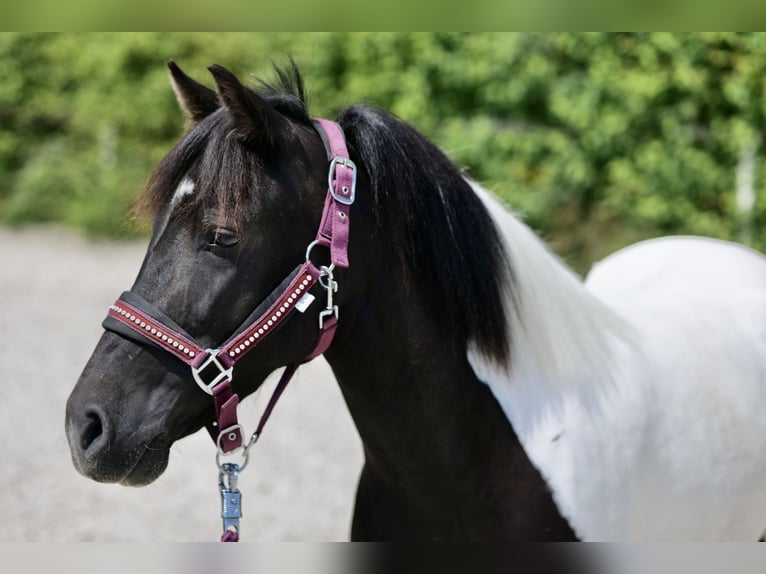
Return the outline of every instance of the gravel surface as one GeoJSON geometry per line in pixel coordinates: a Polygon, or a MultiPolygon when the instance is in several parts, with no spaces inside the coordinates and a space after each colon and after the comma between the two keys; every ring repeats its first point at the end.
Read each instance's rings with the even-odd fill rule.
{"type": "MultiPolygon", "coordinates": [[[[0,428],[3,453],[0,473],[0,541],[83,541],[216,540],[220,534],[219,499],[213,446],[204,430],[173,445],[169,467],[162,477],[147,487],[136,488],[99,484],[77,474],[72,465],[64,431],[65,402],[100,335],[100,323],[109,304],[131,285],[144,253],[145,243],[92,242],[58,229],[32,228],[20,230],[0,229],[0,428]]],[[[244,541],[344,540],[348,538],[357,477],[362,463],[362,446],[328,365],[321,358],[302,368],[283,396],[244,474],[240,478],[245,516],[241,525],[244,541]]],[[[272,375],[261,393],[244,401],[240,413],[246,428],[252,428],[277,379],[272,375]]]]}

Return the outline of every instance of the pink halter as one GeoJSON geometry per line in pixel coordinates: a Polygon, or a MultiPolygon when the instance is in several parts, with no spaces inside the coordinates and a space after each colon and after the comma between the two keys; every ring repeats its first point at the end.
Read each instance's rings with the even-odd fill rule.
{"type": "Polygon", "coordinates": [[[243,446],[242,429],[237,420],[236,408],[240,399],[231,386],[233,369],[238,361],[297,311],[304,312],[314,299],[309,290],[319,281],[327,294],[327,306],[320,312],[318,338],[313,350],[298,362],[288,365],[245,449],[256,441],[282,392],[299,366],[325,352],[332,341],[338,322],[338,306],[333,304],[333,294],[338,289],[332,273],[335,266],[348,268],[349,210],[355,199],[357,168],[349,157],[342,129],[334,122],[318,118],[315,125],[328,151],[330,162],[327,194],[317,237],[307,248],[305,262],[285,279],[279,287],[266,299],[231,337],[215,349],[205,349],[168,317],[151,304],[127,291],[111,306],[103,326],[126,337],[161,348],[190,366],[194,379],[203,391],[213,396],[217,420],[208,429],[221,454],[229,453],[243,446]],[[310,259],[311,249],[317,245],[330,248],[331,266],[317,268],[310,259]]]}

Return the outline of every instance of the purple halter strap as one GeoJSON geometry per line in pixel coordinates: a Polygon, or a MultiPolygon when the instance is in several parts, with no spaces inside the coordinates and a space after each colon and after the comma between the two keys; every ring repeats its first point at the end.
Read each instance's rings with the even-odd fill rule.
{"type": "Polygon", "coordinates": [[[289,275],[256,309],[232,336],[216,349],[206,349],[155,306],[130,292],[125,292],[110,308],[103,327],[124,336],[162,349],[190,366],[194,378],[201,389],[213,397],[217,421],[207,428],[221,453],[229,453],[243,446],[242,429],[238,422],[236,410],[239,400],[231,385],[234,368],[238,361],[290,318],[296,310],[302,312],[314,298],[306,297],[311,288],[323,278],[322,285],[328,292],[327,308],[320,312],[318,337],[314,349],[299,361],[287,366],[246,448],[252,445],[260,435],[279,398],[298,367],[325,352],[331,343],[337,326],[339,308],[332,304],[332,293],[338,288],[331,275],[335,266],[348,268],[349,210],[355,199],[357,168],[350,159],[342,130],[335,122],[318,118],[314,124],[325,145],[330,163],[328,178],[328,191],[316,240],[308,246],[304,263],[289,275]],[[328,267],[317,268],[310,260],[310,253],[315,244],[329,248],[332,264],[328,267]]]}

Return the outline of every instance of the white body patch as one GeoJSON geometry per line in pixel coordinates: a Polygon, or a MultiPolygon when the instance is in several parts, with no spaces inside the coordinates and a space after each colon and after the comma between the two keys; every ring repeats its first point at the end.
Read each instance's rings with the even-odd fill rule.
{"type": "Polygon", "coordinates": [[[193,193],[195,189],[195,185],[193,181],[185,176],[179,184],[171,200],[171,209],[175,207],[184,197],[193,193]]]}
{"type": "Polygon", "coordinates": [[[512,340],[510,373],[498,368],[473,347],[468,358],[478,377],[490,386],[529,456],[551,488],[558,507],[582,540],[757,540],[766,528],[766,257],[736,244],[700,238],[678,237],[646,241],[620,251],[596,265],[584,284],[548,251],[540,239],[481,188],[472,183],[505,240],[514,273],[514,293],[508,293],[507,306],[512,340]]]}

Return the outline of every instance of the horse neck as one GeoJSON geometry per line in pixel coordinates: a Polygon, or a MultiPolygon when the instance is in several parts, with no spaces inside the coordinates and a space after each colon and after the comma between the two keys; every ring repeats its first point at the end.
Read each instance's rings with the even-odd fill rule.
{"type": "Polygon", "coordinates": [[[593,379],[594,372],[602,376],[609,367],[612,334],[623,327],[618,317],[587,292],[580,280],[551,254],[537,237],[486,192],[475,186],[474,190],[483,201],[504,239],[513,272],[504,288],[511,332],[511,370],[499,369],[474,346],[446,337],[417,294],[401,284],[374,276],[380,264],[354,272],[371,276],[351,306],[354,312],[343,310],[339,337],[327,355],[369,456],[379,461],[382,473],[411,465],[413,473],[428,467],[421,462],[430,458],[433,468],[445,469],[461,457],[470,459],[470,448],[484,453],[486,445],[479,445],[502,426],[508,427],[507,448],[513,452],[515,438],[508,424],[509,409],[502,392],[520,380],[523,388],[539,385],[535,392],[550,386],[547,397],[593,379]]]}
{"type": "MultiPolygon", "coordinates": [[[[391,485],[398,495],[420,506],[446,509],[446,502],[457,490],[472,487],[488,493],[494,489],[483,476],[481,487],[473,483],[480,478],[468,476],[488,467],[527,464],[524,454],[491,391],[477,379],[467,359],[465,344],[461,346],[441,332],[427,305],[402,282],[375,277],[360,288],[360,298],[343,302],[337,339],[325,355],[333,370],[364,446],[367,469],[376,475],[376,484],[391,485]]],[[[509,486],[504,480],[496,487],[505,489],[509,486]]],[[[355,273],[375,273],[374,269],[360,270],[355,273]]],[[[353,264],[359,266],[363,262],[356,258],[353,264]]],[[[374,268],[388,267],[377,263],[374,268]]]]}

